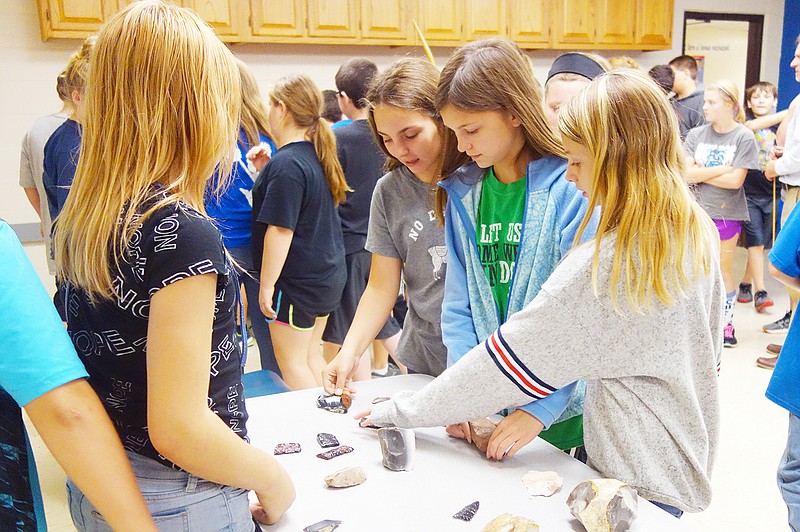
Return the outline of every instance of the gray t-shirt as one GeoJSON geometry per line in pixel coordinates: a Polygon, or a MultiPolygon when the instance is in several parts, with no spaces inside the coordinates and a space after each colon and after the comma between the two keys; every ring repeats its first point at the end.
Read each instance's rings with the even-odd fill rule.
{"type": "MultiPolygon", "coordinates": [[[[50,236],[51,219],[48,206],[47,197],[42,180],[43,172],[44,146],[52,134],[70,115],[61,112],[38,118],[25,135],[21,147],[19,185],[24,188],[36,188],[39,195],[41,219],[41,227],[46,243],[46,251],[51,249],[50,236]]],[[[51,274],[55,273],[55,264],[48,251],[48,267],[51,274]]]]}
{"type": "Polygon", "coordinates": [[[446,348],[442,342],[441,323],[441,314],[447,259],[444,229],[436,218],[433,210],[435,186],[421,182],[404,166],[387,173],[378,181],[372,199],[366,249],[372,253],[401,260],[403,264],[403,276],[407,292],[408,310],[397,352],[400,361],[416,372],[437,376],[446,369],[446,348]]]}
{"type": "MultiPolygon", "coordinates": [[[[392,425],[408,428],[450,424],[478,418],[549,395],[553,391],[579,379],[587,380],[583,432],[589,463],[604,475],[633,485],[642,497],[696,512],[706,508],[711,500],[710,476],[719,439],[719,410],[718,375],[722,346],[724,288],[716,256],[712,256],[711,275],[701,276],[669,307],[655,300],[650,313],[639,314],[626,305],[624,277],[617,284],[616,293],[621,315],[610,304],[611,276],[616,240],[613,232],[601,241],[596,292],[591,281],[595,242],[588,243],[568,253],[529,305],[509,318],[486,342],[481,343],[439,377],[418,392],[399,392],[390,400],[373,406],[371,421],[380,426],[392,425]]],[[[686,247],[687,268],[692,260],[692,248],[686,247]]]]}
{"type": "MultiPolygon", "coordinates": [[[[758,169],[758,150],[753,132],[739,123],[733,131],[726,133],[717,133],[709,123],[691,130],[687,136],[684,145],[686,155],[693,158],[700,167],[729,166],[735,168],[758,169]]],[[[726,189],[705,183],[698,183],[691,186],[698,202],[714,220],[750,221],[743,188],[735,189],[726,189]]]]}

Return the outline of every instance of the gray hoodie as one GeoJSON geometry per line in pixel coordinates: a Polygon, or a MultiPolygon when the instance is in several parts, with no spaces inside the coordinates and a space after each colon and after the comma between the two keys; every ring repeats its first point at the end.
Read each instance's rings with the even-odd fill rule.
{"type": "Polygon", "coordinates": [[[627,307],[623,283],[618,283],[617,298],[622,314],[615,312],[610,301],[610,272],[616,238],[607,236],[600,249],[597,295],[593,291],[591,276],[594,242],[571,251],[548,279],[535,299],[491,336],[419,392],[404,392],[372,408],[371,420],[376,424],[406,427],[436,426],[475,419],[540,398],[580,378],[587,381],[584,421],[585,442],[590,464],[608,477],[614,477],[635,487],[642,497],[697,512],[707,507],[711,498],[710,476],[719,436],[719,403],[717,377],[722,346],[724,288],[715,257],[711,275],[699,278],[671,307],[655,301],[650,314],[638,314],[627,307]]]}

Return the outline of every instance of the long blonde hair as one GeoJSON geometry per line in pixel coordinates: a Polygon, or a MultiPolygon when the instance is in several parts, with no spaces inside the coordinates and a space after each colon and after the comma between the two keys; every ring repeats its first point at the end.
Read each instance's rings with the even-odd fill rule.
{"type": "Polygon", "coordinates": [[[260,93],[256,78],[244,62],[236,58],[236,64],[240,75],[242,104],[241,109],[241,128],[244,134],[244,139],[250,147],[260,144],[260,135],[262,134],[273,140],[269,126],[266,107],[260,93]]]}
{"type": "Polygon", "coordinates": [[[308,75],[294,75],[282,78],[277,81],[270,94],[273,105],[282,102],[296,125],[301,129],[305,129],[324,171],[329,188],[332,194],[336,205],[345,200],[346,194],[349,190],[338,158],[335,138],[330,127],[322,117],[323,101],[322,94],[308,75]]]}
{"type": "Polygon", "coordinates": [[[662,90],[644,74],[630,70],[618,70],[599,76],[577,95],[559,114],[559,128],[563,137],[585,146],[592,157],[592,183],[587,211],[574,242],[579,242],[596,207],[602,207],[596,234],[592,276],[596,293],[599,253],[602,240],[615,230],[617,234],[611,276],[611,300],[617,310],[616,289],[623,278],[627,303],[636,313],[650,308],[654,296],[666,306],[685,293],[684,288],[692,285],[699,273],[708,274],[717,245],[711,221],[692,196],[682,177],[683,161],[677,118],[662,90]],[[683,267],[687,259],[692,259],[693,271],[688,273],[683,267]]]}
{"type": "MultiPolygon", "coordinates": [[[[378,146],[387,157],[386,170],[392,170],[404,165],[391,155],[385,146],[383,138],[378,132],[374,117],[375,106],[388,105],[399,109],[421,113],[428,116],[436,124],[439,134],[443,138],[447,129],[436,109],[435,101],[439,79],[439,73],[435,66],[428,61],[417,58],[401,58],[375,77],[367,94],[368,106],[368,120],[375,139],[378,146]]],[[[461,153],[461,164],[465,164],[470,159],[461,153]]],[[[452,146],[455,151],[451,156],[457,158],[460,153],[452,146]]]]}
{"type": "Polygon", "coordinates": [[[722,79],[708,86],[705,90],[714,90],[719,94],[732,106],[734,113],[733,117],[736,122],[741,124],[745,124],[745,115],[743,107],[741,104],[740,91],[737,85],[732,81],[722,79]]]}
{"type": "MultiPolygon", "coordinates": [[[[206,183],[219,163],[220,175],[229,176],[232,167],[234,147],[238,131],[240,100],[230,95],[239,93],[239,77],[232,55],[211,30],[193,11],[156,0],[144,0],[130,5],[107,21],[101,28],[91,61],[86,100],[87,112],[80,157],[71,191],[57,223],[55,243],[58,276],[83,289],[93,301],[112,298],[112,271],[118,270],[126,248],[136,229],[152,212],[166,205],[182,202],[203,213],[203,199],[206,183]]],[[[220,179],[220,187],[225,187],[227,179],[220,179]]]]}
{"type": "MultiPolygon", "coordinates": [[[[466,112],[479,112],[492,111],[511,114],[521,121],[525,144],[536,159],[548,155],[564,156],[563,148],[551,129],[544,112],[541,87],[534,77],[530,61],[513,42],[495,38],[472,42],[456,50],[450,58],[441,73],[436,99],[436,108],[439,113],[449,105],[466,112]]],[[[445,156],[442,166],[442,175],[447,176],[463,164],[463,159],[453,155],[452,147],[457,144],[454,134],[449,129],[445,135],[445,156]]],[[[436,215],[442,218],[446,199],[443,191],[437,190],[436,215]]]]}

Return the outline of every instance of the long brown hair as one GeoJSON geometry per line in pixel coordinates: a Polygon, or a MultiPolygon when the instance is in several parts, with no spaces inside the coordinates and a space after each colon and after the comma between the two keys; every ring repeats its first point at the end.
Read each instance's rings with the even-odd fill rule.
{"type": "MultiPolygon", "coordinates": [[[[439,133],[443,138],[447,129],[436,109],[435,102],[439,79],[439,73],[435,66],[428,61],[417,58],[403,58],[394,63],[375,78],[367,95],[368,105],[368,120],[375,139],[379,147],[387,157],[386,166],[387,171],[403,166],[401,162],[391,155],[385,146],[382,136],[378,132],[374,117],[375,106],[386,105],[409,111],[418,112],[429,116],[436,125],[439,133]]],[[[455,150],[454,157],[460,156],[463,165],[469,158],[455,150]]]]}
{"type": "MultiPolygon", "coordinates": [[[[145,0],[131,4],[108,20],[101,28],[92,57],[86,93],[87,118],[84,125],[81,151],[72,188],[57,223],[55,246],[58,276],[83,289],[92,301],[112,298],[112,272],[118,270],[126,248],[136,229],[156,210],[166,205],[184,202],[200,212],[204,212],[203,200],[207,182],[218,166],[221,176],[230,176],[239,122],[240,99],[230,95],[239,93],[239,77],[232,55],[207,24],[192,11],[157,0],[145,0]],[[144,204],[153,202],[145,211],[141,213],[144,204]]],[[[220,188],[227,184],[227,179],[220,179],[220,188]]]]}
{"type": "Polygon", "coordinates": [[[335,138],[330,127],[321,116],[323,105],[322,94],[308,75],[294,75],[282,78],[277,81],[270,94],[272,103],[282,102],[296,125],[301,128],[306,129],[325,174],[328,186],[332,194],[336,205],[345,200],[348,187],[338,157],[335,138]]]}
{"type": "MultiPolygon", "coordinates": [[[[563,148],[551,129],[544,112],[541,87],[534,77],[530,61],[513,42],[501,39],[488,39],[472,42],[456,50],[450,58],[441,73],[436,99],[436,108],[439,113],[448,105],[467,112],[481,112],[492,111],[511,114],[520,120],[527,149],[537,158],[549,155],[564,157],[563,148]]],[[[448,175],[464,164],[463,159],[453,156],[453,147],[457,145],[455,134],[448,130],[445,135],[445,155],[442,165],[442,176],[448,175]]],[[[446,202],[444,191],[437,190],[436,215],[442,218],[446,202]]]]}

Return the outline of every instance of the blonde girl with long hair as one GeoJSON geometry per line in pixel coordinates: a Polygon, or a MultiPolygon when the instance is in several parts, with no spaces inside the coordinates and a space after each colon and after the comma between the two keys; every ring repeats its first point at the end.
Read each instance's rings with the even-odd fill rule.
{"type": "Polygon", "coordinates": [[[689,131],[684,142],[686,161],[686,179],[700,204],[714,221],[718,231],[720,246],[720,261],[726,292],[724,346],[731,348],[737,345],[733,321],[737,285],[733,273],[734,254],[743,223],[750,220],[743,186],[748,170],[758,168],[758,150],[753,132],[744,125],[745,119],[738,87],[731,81],[721,80],[705,88],[703,109],[706,123],[689,131]]]}
{"type": "MultiPolygon", "coordinates": [[[[222,160],[222,174],[230,171],[239,118],[239,82],[233,56],[195,12],[156,0],[133,3],[103,25],[93,54],[85,99],[87,108],[82,149],[73,187],[61,216],[55,239],[59,278],[65,282],[68,332],[90,375],[90,381],[116,426],[150,510],[162,531],[178,526],[200,529],[254,530],[247,494],[252,489],[259,500],[253,512],[262,522],[275,523],[294,500],[294,488],[286,472],[272,456],[248,444],[241,372],[242,354],[235,338],[236,277],[222,243],[221,235],[203,211],[203,197],[209,179],[222,160]]],[[[108,530],[89,502],[72,482],[68,482],[73,520],[80,530],[108,530]]]]}
{"type": "Polygon", "coordinates": [[[257,172],[245,155],[255,146],[271,154],[275,152],[276,147],[269,128],[266,106],[262,98],[254,75],[244,62],[237,58],[236,63],[241,83],[241,103],[240,124],[235,155],[236,160],[231,177],[225,184],[221,192],[217,189],[223,176],[217,174],[209,183],[205,201],[207,213],[221,231],[225,247],[243,271],[239,278],[244,287],[246,311],[259,352],[262,368],[281,374],[276,362],[268,325],[258,303],[259,285],[259,273],[253,265],[251,222],[252,216],[252,191],[257,172]]]}
{"type": "MultiPolygon", "coordinates": [[[[279,79],[270,93],[268,118],[278,149],[260,173],[253,190],[253,258],[260,277],[259,305],[268,320],[276,358],[285,382],[292,389],[310,388],[322,385],[322,374],[325,364],[320,345],[328,314],[339,306],[346,278],[345,252],[340,220],[336,209],[348,189],[337,155],[335,139],[329,125],[321,116],[323,101],[320,91],[307,75],[297,75],[279,79]]],[[[259,167],[264,161],[263,153],[254,153],[254,161],[259,167]]]]}
{"type": "MultiPolygon", "coordinates": [[[[448,362],[451,366],[513,314],[526,307],[572,245],[588,204],[579,191],[562,179],[566,168],[563,149],[545,116],[541,90],[523,53],[510,41],[492,39],[470,43],[455,52],[442,71],[435,103],[448,129],[447,144],[473,160],[442,182],[440,196],[448,195],[444,222],[447,239],[448,267],[442,313],[442,335],[448,351],[448,362]]],[[[535,402],[504,417],[488,443],[487,456],[498,460],[513,454],[547,428],[542,437],[560,449],[582,451],[581,386],[569,386],[541,404],[535,402]]],[[[446,427],[449,434],[470,440],[467,425],[446,427]]],[[[444,176],[461,161],[451,156],[444,160],[444,176]]],[[[594,224],[585,231],[587,237],[593,235],[594,224]]],[[[442,201],[437,204],[441,217],[442,201]]]]}
{"type": "MultiPolygon", "coordinates": [[[[442,341],[440,318],[448,260],[446,253],[444,230],[434,216],[434,198],[440,176],[440,156],[444,147],[445,126],[436,110],[435,102],[439,72],[430,62],[416,58],[404,58],[394,63],[374,79],[367,97],[369,104],[369,122],[378,145],[387,157],[387,173],[377,183],[372,200],[366,248],[373,254],[368,285],[359,303],[354,320],[338,355],[326,367],[323,382],[326,392],[341,394],[356,373],[360,363],[369,364],[368,357],[361,356],[390,314],[402,281],[407,292],[408,311],[397,352],[398,359],[415,372],[437,376],[446,368],[446,349],[442,341]]],[[[453,146],[450,153],[458,159],[457,152],[453,146]]]]}
{"type": "MultiPolygon", "coordinates": [[[[710,477],[719,438],[719,404],[717,375],[722,339],[723,289],[719,268],[713,224],[689,193],[682,178],[682,157],[677,119],[664,93],[642,73],[617,71],[598,77],[560,112],[559,127],[570,164],[565,177],[587,194],[590,208],[602,208],[596,238],[573,249],[558,266],[532,302],[436,380],[414,394],[405,392],[373,407],[365,422],[382,426],[417,427],[459,422],[543,397],[578,379],[586,380],[585,442],[589,463],[602,474],[630,484],[643,496],[675,515],[706,509],[711,499],[710,477]]],[[[584,234],[591,220],[586,215],[578,233],[584,234]]]]}
{"type": "Polygon", "coordinates": [[[79,50],[72,55],[65,69],[59,77],[59,90],[69,96],[71,111],[70,115],[51,135],[44,146],[43,171],[42,179],[47,198],[51,220],[55,220],[63,208],[74,178],[81,142],[81,125],[85,118],[85,105],[83,100],[89,69],[89,60],[96,41],[96,36],[90,36],[84,42],[79,50]]]}

